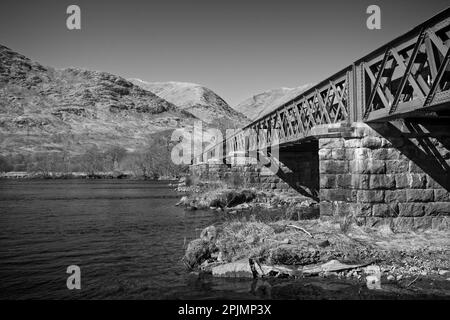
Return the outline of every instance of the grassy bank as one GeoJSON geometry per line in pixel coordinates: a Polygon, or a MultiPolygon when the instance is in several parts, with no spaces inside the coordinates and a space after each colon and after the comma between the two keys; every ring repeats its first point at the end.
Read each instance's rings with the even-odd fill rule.
{"type": "Polygon", "coordinates": [[[380,278],[384,281],[400,283],[406,287],[421,278],[437,279],[446,283],[450,292],[450,234],[444,230],[432,230],[420,232],[397,232],[386,226],[375,228],[360,226],[350,219],[345,219],[326,221],[320,220],[317,202],[297,194],[234,188],[197,183],[193,186],[181,186],[190,193],[179,202],[190,210],[204,209],[217,211],[222,218],[221,222],[202,231],[199,238],[189,243],[183,261],[188,270],[210,273],[216,276],[249,277],[283,277],[298,278],[313,276],[347,278],[367,282],[368,270],[378,270],[380,278]],[[259,266],[259,272],[255,271],[255,266],[259,266]]]}
{"type": "MultiPolygon", "coordinates": [[[[263,265],[278,266],[289,266],[295,273],[295,277],[301,277],[303,271],[312,266],[319,266],[332,260],[351,265],[357,264],[378,266],[386,279],[399,281],[413,277],[433,277],[450,278],[450,262],[449,258],[450,248],[450,235],[445,231],[426,231],[419,234],[414,232],[394,233],[388,228],[377,229],[352,225],[344,232],[341,224],[317,220],[299,221],[283,220],[267,223],[259,221],[228,221],[218,226],[212,226],[205,229],[199,238],[191,242],[186,251],[184,262],[188,268],[211,272],[211,268],[218,265],[242,261],[254,260],[263,265]]],[[[316,272],[321,276],[353,277],[363,279],[364,267],[355,267],[333,272],[316,272]]]]}

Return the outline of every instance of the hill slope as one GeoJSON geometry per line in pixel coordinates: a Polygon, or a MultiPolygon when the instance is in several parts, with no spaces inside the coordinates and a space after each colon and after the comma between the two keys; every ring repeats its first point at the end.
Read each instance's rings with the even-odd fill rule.
{"type": "Polygon", "coordinates": [[[284,103],[297,96],[307,89],[312,85],[308,84],[295,88],[280,88],[269,90],[253,96],[243,101],[233,108],[242,113],[253,121],[263,115],[268,113],[284,103]]]}
{"type": "Polygon", "coordinates": [[[189,112],[206,123],[222,128],[231,127],[240,127],[248,123],[248,119],[243,115],[232,108],[219,96],[211,90],[203,86],[197,84],[181,82],[148,82],[138,79],[128,79],[133,83],[155,94],[182,109],[189,112]]]}
{"type": "Polygon", "coordinates": [[[43,66],[5,47],[0,45],[0,119],[1,153],[9,153],[46,151],[59,151],[82,152],[88,145],[93,144],[103,147],[111,144],[123,146],[130,150],[136,149],[145,144],[148,136],[159,131],[178,128],[193,122],[194,116],[152,93],[143,89],[120,77],[104,72],[75,69],[56,70],[52,68],[43,66]]]}

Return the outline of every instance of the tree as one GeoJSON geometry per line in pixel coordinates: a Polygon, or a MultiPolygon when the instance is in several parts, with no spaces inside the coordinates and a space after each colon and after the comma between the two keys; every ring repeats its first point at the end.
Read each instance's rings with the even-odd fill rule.
{"type": "Polygon", "coordinates": [[[89,148],[86,151],[81,158],[81,165],[84,171],[89,174],[93,175],[104,170],[104,154],[100,151],[96,145],[94,145],[89,148]]]}
{"type": "Polygon", "coordinates": [[[114,145],[107,149],[105,153],[106,157],[111,163],[111,168],[112,170],[116,170],[118,168],[119,164],[121,161],[125,156],[127,152],[126,149],[120,146],[116,145],[114,145]]]}
{"type": "Polygon", "coordinates": [[[13,170],[13,166],[12,165],[5,156],[0,156],[0,172],[8,172],[13,170]]]}

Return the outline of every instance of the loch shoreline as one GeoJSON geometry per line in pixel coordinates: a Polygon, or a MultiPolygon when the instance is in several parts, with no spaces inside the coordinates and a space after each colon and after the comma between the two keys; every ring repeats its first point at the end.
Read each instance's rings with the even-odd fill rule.
{"type": "Polygon", "coordinates": [[[204,184],[186,186],[182,180],[177,189],[185,194],[177,204],[189,211],[204,210],[213,211],[222,218],[222,222],[203,229],[198,238],[189,243],[183,260],[188,272],[210,275],[214,277],[268,279],[282,278],[294,282],[315,278],[325,281],[348,280],[377,289],[395,287],[398,292],[405,294],[412,290],[422,294],[436,294],[440,297],[450,298],[450,241],[448,230],[413,230],[400,232],[392,229],[388,226],[372,227],[357,225],[355,221],[320,219],[317,202],[288,192],[271,191],[259,191],[254,189],[234,188],[204,184]]]}

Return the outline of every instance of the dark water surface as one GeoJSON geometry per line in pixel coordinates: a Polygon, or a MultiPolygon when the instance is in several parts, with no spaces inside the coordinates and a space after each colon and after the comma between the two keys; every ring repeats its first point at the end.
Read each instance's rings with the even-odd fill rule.
{"type": "MultiPolygon", "coordinates": [[[[186,272],[181,261],[186,243],[199,235],[201,229],[219,220],[213,213],[202,211],[189,212],[174,206],[180,196],[163,182],[112,180],[87,181],[79,180],[43,180],[39,181],[0,181],[0,299],[195,299],[225,298],[230,299],[251,298],[374,298],[374,293],[367,290],[361,283],[337,280],[304,280],[295,282],[282,280],[220,279],[201,277],[186,272]],[[67,277],[66,270],[69,265],[78,265],[81,269],[81,290],[68,290],[66,286],[67,277]]],[[[377,293],[375,297],[402,298],[405,293],[394,289],[377,293]]],[[[417,297],[417,293],[410,294],[417,297]]]]}
{"type": "Polygon", "coordinates": [[[41,181],[0,181],[0,298],[161,298],[189,291],[189,278],[180,261],[184,251],[184,241],[198,237],[199,229],[213,223],[214,218],[211,213],[203,212],[190,213],[174,206],[180,196],[162,182],[111,180],[85,181],[81,180],[45,180],[41,181]],[[78,265],[81,269],[81,291],[68,290],[66,286],[66,268],[70,265],[78,265]]]}

